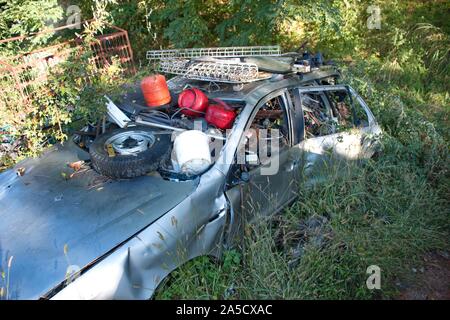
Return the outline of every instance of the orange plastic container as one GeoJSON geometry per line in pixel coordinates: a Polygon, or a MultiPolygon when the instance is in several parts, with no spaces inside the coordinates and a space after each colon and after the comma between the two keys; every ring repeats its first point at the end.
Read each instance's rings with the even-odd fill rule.
{"type": "Polygon", "coordinates": [[[141,87],[147,106],[151,107],[155,107],[167,104],[172,100],[170,94],[164,75],[154,75],[146,77],[141,81],[141,87]]]}

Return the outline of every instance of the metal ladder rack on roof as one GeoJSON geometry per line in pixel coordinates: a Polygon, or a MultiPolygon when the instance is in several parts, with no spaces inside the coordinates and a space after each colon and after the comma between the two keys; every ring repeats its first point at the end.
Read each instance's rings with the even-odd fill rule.
{"type": "Polygon", "coordinates": [[[227,58],[253,56],[281,56],[281,51],[280,46],[276,45],[274,46],[253,46],[231,47],[203,48],[177,49],[159,50],[153,50],[147,51],[146,57],[150,60],[161,60],[179,58],[193,58],[204,57],[227,58]]]}
{"type": "Polygon", "coordinates": [[[261,80],[269,78],[272,74],[260,73],[256,64],[248,63],[221,61],[207,62],[197,61],[193,62],[185,59],[174,59],[172,60],[161,60],[158,68],[160,72],[180,75],[186,78],[195,80],[219,82],[240,84],[261,80]]]}

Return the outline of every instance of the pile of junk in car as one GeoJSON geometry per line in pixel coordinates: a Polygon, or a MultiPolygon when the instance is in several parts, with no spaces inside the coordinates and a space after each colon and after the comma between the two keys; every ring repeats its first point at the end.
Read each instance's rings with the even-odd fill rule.
{"type": "Polygon", "coordinates": [[[316,178],[324,164],[330,161],[327,157],[329,149],[336,147],[336,155],[351,155],[357,158],[372,156],[375,144],[374,138],[382,132],[373,115],[361,97],[349,86],[338,84],[339,73],[334,66],[326,64],[320,54],[300,53],[282,53],[279,46],[238,47],[154,50],[147,52],[147,58],[159,71],[143,77],[119,99],[105,98],[107,105],[105,120],[87,126],[75,132],[66,142],[52,146],[38,157],[26,159],[0,175],[0,272],[8,276],[0,278],[1,299],[148,299],[171,272],[189,260],[204,255],[220,258],[224,249],[239,243],[243,235],[243,225],[257,214],[267,215],[278,212],[297,197],[294,180],[316,178]],[[249,127],[258,139],[279,139],[278,170],[269,175],[261,173],[270,163],[258,164],[258,155],[246,150],[244,162],[236,163],[236,154],[241,144],[249,141],[249,127]],[[279,136],[266,138],[259,136],[261,129],[278,129],[279,136]],[[344,131],[339,131],[344,125],[349,127],[344,131]]]}

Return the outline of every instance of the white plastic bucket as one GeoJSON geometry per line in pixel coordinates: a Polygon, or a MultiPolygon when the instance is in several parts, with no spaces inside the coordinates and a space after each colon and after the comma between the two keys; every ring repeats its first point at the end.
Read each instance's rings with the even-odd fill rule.
{"type": "Polygon", "coordinates": [[[207,135],[200,131],[196,130],[189,130],[181,133],[175,138],[174,149],[177,161],[182,172],[191,175],[195,175],[200,174],[206,170],[211,164],[211,158],[209,146],[209,139],[207,135]]]}

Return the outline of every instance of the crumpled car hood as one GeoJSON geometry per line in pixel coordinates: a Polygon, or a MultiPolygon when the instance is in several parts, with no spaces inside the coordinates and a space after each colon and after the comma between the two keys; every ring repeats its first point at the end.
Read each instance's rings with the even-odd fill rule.
{"type": "Polygon", "coordinates": [[[0,174],[0,274],[3,270],[5,277],[0,277],[0,287],[5,288],[9,281],[8,299],[35,299],[53,288],[64,280],[69,267],[73,270],[84,267],[126,240],[153,222],[178,204],[196,189],[199,180],[180,182],[170,182],[156,176],[144,176],[130,180],[108,181],[91,170],[77,172],[74,176],[70,177],[74,170],[67,165],[80,159],[80,149],[70,141],[63,146],[58,145],[38,158],[25,160],[12,169],[0,174]],[[19,168],[25,168],[22,177],[16,173],[19,168]]]}

